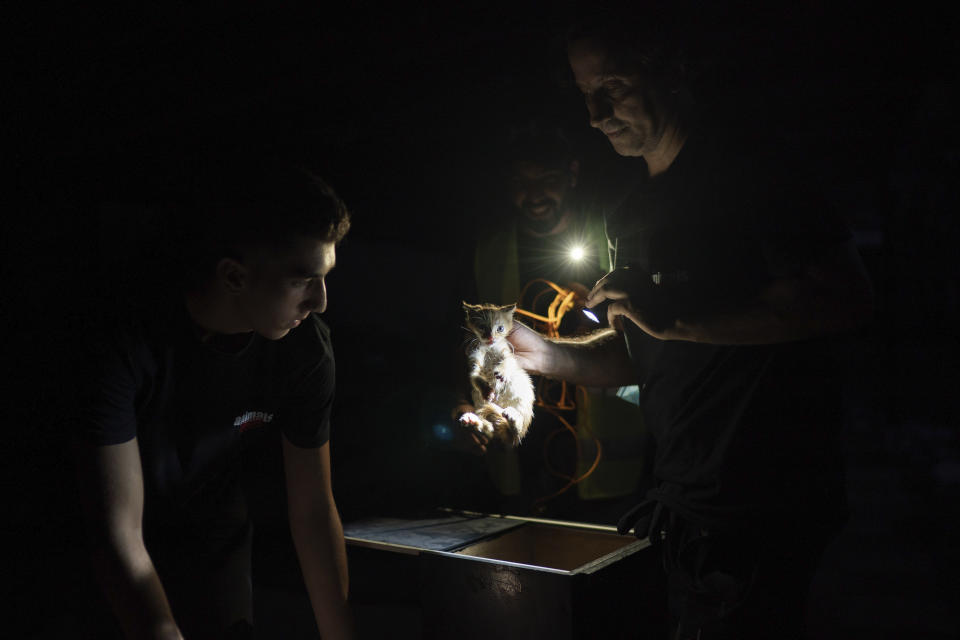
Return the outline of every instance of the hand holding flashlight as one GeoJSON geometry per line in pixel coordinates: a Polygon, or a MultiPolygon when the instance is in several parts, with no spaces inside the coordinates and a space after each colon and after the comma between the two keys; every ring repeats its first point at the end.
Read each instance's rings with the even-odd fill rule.
{"type": "Polygon", "coordinates": [[[629,295],[624,286],[623,270],[617,270],[607,274],[597,282],[586,298],[584,314],[599,324],[600,320],[598,314],[606,313],[609,326],[622,331],[620,316],[625,315],[639,325],[640,324],[631,303],[629,295]]]}
{"type": "MultiPolygon", "coordinates": [[[[610,303],[610,300],[606,300],[588,306],[586,302],[582,312],[588,319],[598,324],[602,323],[607,316],[607,309],[610,303]]],[[[590,296],[584,296],[585,300],[590,296]]]]}
{"type": "Polygon", "coordinates": [[[639,270],[624,267],[610,272],[598,281],[586,298],[584,314],[599,323],[598,312],[603,314],[604,308],[610,326],[619,331],[623,331],[622,320],[624,316],[653,337],[660,337],[666,322],[654,319],[663,314],[659,308],[659,292],[648,275],[639,270]]]}

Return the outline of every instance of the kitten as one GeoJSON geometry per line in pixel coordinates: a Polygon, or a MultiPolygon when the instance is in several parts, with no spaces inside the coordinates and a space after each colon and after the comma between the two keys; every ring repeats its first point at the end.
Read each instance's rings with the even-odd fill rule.
{"type": "Polygon", "coordinates": [[[532,380],[517,362],[507,338],[513,326],[513,317],[516,305],[497,306],[492,304],[473,305],[463,302],[467,327],[475,336],[469,356],[469,374],[475,413],[464,413],[460,418],[460,424],[473,428],[489,437],[496,436],[508,444],[515,446],[519,444],[532,421],[535,396],[532,380]]]}

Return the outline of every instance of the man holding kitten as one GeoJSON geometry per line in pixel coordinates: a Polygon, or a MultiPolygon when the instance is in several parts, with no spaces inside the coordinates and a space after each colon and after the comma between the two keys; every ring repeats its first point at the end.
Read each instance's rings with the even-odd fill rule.
{"type": "Polygon", "coordinates": [[[509,336],[521,365],[530,372],[589,386],[639,385],[642,415],[656,442],[655,489],[620,521],[619,530],[648,538],[664,557],[673,638],[802,638],[805,596],[821,553],[846,519],[843,476],[837,437],[841,421],[839,388],[830,347],[831,339],[864,324],[872,313],[872,289],[848,231],[808,187],[735,140],[724,139],[694,99],[685,65],[659,16],[650,11],[640,20],[602,13],[583,19],[568,37],[568,55],[575,82],[586,102],[590,124],[604,134],[617,154],[645,160],[633,192],[606,220],[613,269],[592,288],[586,305],[607,316],[612,328],[578,340],[549,340],[521,325],[509,336]]]}

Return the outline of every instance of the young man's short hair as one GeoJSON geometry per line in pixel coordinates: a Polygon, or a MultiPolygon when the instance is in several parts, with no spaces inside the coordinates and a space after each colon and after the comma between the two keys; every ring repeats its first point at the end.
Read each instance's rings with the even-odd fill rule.
{"type": "Polygon", "coordinates": [[[301,165],[278,160],[242,163],[232,162],[212,168],[197,177],[188,202],[177,211],[172,229],[177,242],[181,242],[180,251],[187,280],[194,283],[210,275],[215,264],[223,257],[242,259],[245,253],[258,250],[282,251],[298,238],[304,237],[336,243],[342,240],[350,228],[350,214],[346,206],[327,182],[301,165]]]}

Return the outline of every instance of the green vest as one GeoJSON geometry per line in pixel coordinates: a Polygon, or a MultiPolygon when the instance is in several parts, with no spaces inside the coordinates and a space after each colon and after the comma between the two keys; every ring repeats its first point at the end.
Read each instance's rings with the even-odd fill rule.
{"type": "MultiPolygon", "coordinates": [[[[620,497],[636,492],[643,470],[642,446],[645,440],[645,430],[639,410],[635,403],[620,397],[617,389],[592,389],[577,398],[577,431],[582,455],[577,472],[579,477],[594,463],[597,439],[602,447],[601,461],[591,475],[577,484],[578,496],[585,500],[620,497]]],[[[516,221],[511,222],[478,241],[474,261],[474,271],[479,302],[506,304],[517,302],[523,285],[520,281],[516,221]]],[[[515,449],[498,450],[490,449],[485,457],[491,477],[501,494],[511,496],[521,494],[521,477],[518,454],[515,449]]],[[[609,271],[608,244],[602,218],[589,215],[584,226],[585,240],[592,246],[604,271],[609,271]]]]}

